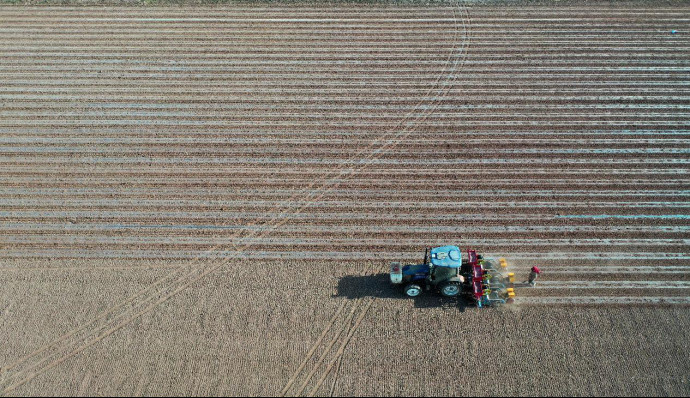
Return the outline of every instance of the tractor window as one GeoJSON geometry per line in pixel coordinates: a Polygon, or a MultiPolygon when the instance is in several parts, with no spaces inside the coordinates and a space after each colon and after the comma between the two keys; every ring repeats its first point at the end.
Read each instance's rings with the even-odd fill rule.
{"type": "Polygon", "coordinates": [[[456,276],[457,276],[457,269],[448,267],[435,267],[433,273],[434,279],[437,281],[442,281],[447,280],[456,276]]]}

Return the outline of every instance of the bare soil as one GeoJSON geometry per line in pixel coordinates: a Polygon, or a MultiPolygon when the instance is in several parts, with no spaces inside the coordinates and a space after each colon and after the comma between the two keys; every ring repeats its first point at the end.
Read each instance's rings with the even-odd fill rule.
{"type": "Polygon", "coordinates": [[[0,6],[0,58],[0,342],[0,392],[11,395],[689,395],[690,270],[688,263],[690,53],[686,45],[688,4],[639,2],[514,3],[324,3],[133,7],[104,2],[95,7],[71,4],[0,6]],[[520,288],[516,305],[487,311],[429,295],[412,301],[389,287],[384,273],[390,261],[418,261],[424,246],[451,243],[473,247],[490,256],[505,256],[520,279],[537,263],[544,271],[535,289],[520,288]]]}

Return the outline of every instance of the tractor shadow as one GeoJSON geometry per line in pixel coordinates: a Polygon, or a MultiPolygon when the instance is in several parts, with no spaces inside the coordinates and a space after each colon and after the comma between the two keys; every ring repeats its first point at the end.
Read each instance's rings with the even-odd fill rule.
{"type": "Polygon", "coordinates": [[[415,308],[454,308],[458,309],[462,312],[468,307],[472,306],[464,297],[446,298],[433,291],[425,292],[420,296],[413,298],[406,296],[403,291],[402,286],[391,285],[388,273],[371,275],[347,275],[339,279],[337,290],[337,294],[333,297],[344,297],[350,300],[369,297],[391,299],[409,300],[414,302],[415,308]]]}

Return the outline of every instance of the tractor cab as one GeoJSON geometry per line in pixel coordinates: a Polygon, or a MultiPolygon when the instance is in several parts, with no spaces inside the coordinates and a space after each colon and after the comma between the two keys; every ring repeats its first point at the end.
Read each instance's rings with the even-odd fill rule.
{"type": "Polygon", "coordinates": [[[461,293],[463,289],[464,278],[460,273],[462,262],[462,256],[460,250],[457,246],[444,246],[426,249],[422,264],[400,266],[400,263],[393,263],[391,267],[391,283],[396,284],[405,284],[405,293],[411,297],[416,297],[424,291],[436,290],[445,297],[454,297],[461,293]]]}

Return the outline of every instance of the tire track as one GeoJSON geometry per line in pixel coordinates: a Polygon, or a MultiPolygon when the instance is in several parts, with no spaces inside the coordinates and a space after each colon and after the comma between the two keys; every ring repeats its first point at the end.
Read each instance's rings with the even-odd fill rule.
{"type": "Polygon", "coordinates": [[[309,392],[308,396],[313,397],[319,390],[323,383],[335,364],[339,362],[343,355],[348,344],[356,332],[359,328],[361,324],[375,300],[375,298],[368,298],[365,306],[362,310],[354,325],[349,330],[346,337],[342,342],[338,350],[335,355],[328,364],[325,370],[318,381],[309,392]]]}
{"type": "Polygon", "coordinates": [[[360,301],[356,300],[353,304],[350,312],[344,320],[344,324],[333,337],[329,343],[324,349],[310,371],[297,390],[294,396],[301,396],[304,390],[319,368],[325,358],[330,352],[332,348],[336,343],[344,331],[348,330],[357,309],[358,309],[360,301]]]}
{"type": "MultiPolygon", "coordinates": [[[[356,332],[375,300],[376,299],[370,297],[363,299],[358,299],[354,300],[349,314],[340,320],[343,325],[337,329],[329,343],[324,348],[308,374],[304,378],[301,384],[292,396],[303,396],[304,392],[311,382],[313,384],[307,396],[314,396],[330,373],[335,363],[339,363],[342,359],[345,348],[356,332]],[[314,378],[322,367],[323,369],[319,377],[314,384],[314,378]],[[338,341],[341,341],[336,351],[332,352],[338,341]],[[324,360],[329,357],[328,361],[324,366],[324,360]],[[359,311],[356,320],[353,316],[359,311]]],[[[304,366],[300,366],[293,376],[282,390],[280,396],[286,396],[290,392],[295,381],[304,370],[304,366]]],[[[310,350],[309,356],[303,362],[304,365],[313,354],[310,350]]],[[[326,331],[332,326],[328,325],[326,331]]]]}
{"type": "Polygon", "coordinates": [[[310,349],[300,365],[290,378],[289,378],[284,387],[280,392],[280,396],[284,396],[290,389],[295,382],[297,378],[302,371],[306,366],[327,334],[339,318],[340,313],[342,312],[346,305],[348,301],[342,301],[341,305],[326,326],[319,337],[310,349]]]}

